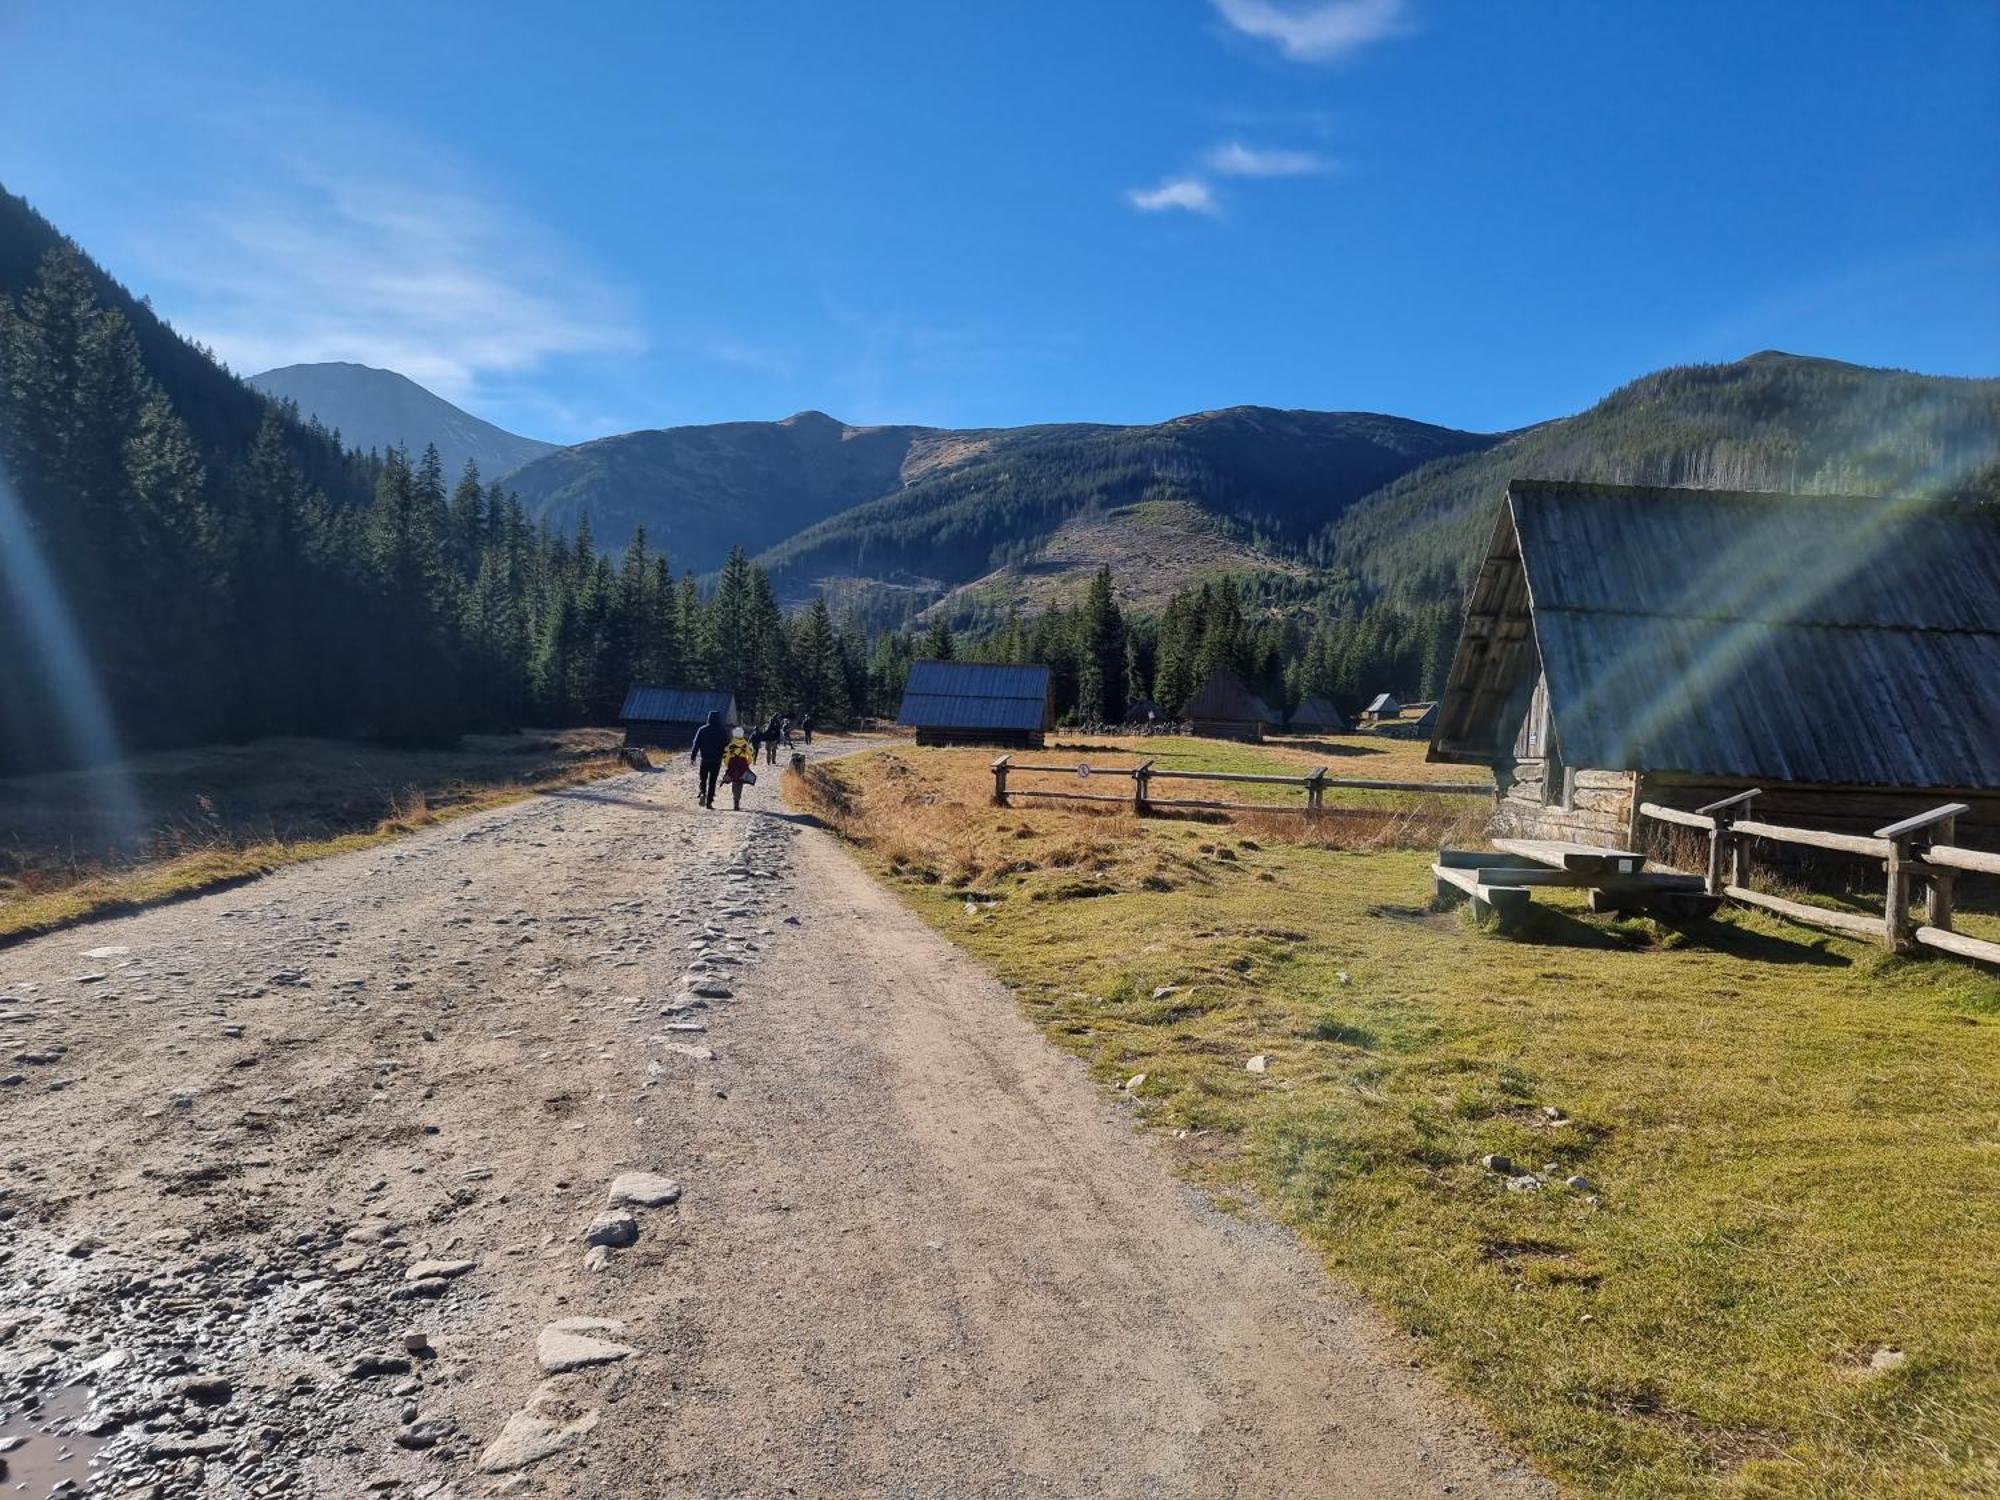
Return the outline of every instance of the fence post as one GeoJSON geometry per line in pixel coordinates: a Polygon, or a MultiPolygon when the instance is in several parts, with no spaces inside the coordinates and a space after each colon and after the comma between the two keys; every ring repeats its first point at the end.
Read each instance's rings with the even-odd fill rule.
{"type": "Polygon", "coordinates": [[[1327,767],[1321,766],[1315,768],[1306,779],[1307,804],[1306,811],[1309,817],[1322,813],[1324,785],[1327,774],[1327,767]]]}
{"type": "Polygon", "coordinates": [[[1147,758],[1134,771],[1134,790],[1133,807],[1135,816],[1145,816],[1148,811],[1148,788],[1153,760],[1147,758]]]}
{"type": "Polygon", "coordinates": [[[1752,789],[1697,809],[1697,813],[1711,817],[1712,825],[1706,888],[1707,894],[1718,897],[1723,895],[1728,885],[1747,886],[1747,851],[1732,828],[1738,813],[1760,794],[1760,789],[1752,789]]]}
{"type": "Polygon", "coordinates": [[[993,762],[992,769],[995,778],[994,799],[995,804],[1002,807],[1008,807],[1007,786],[1007,775],[1010,759],[1009,755],[1003,755],[993,762]]]}
{"type": "Polygon", "coordinates": [[[1909,911],[1913,865],[1922,871],[1926,884],[1926,925],[1949,931],[1953,914],[1953,875],[1929,863],[1927,857],[1934,844],[1951,841],[1957,817],[1970,811],[1968,804],[1951,802],[1876,830],[1876,837],[1890,840],[1892,851],[1886,865],[1888,890],[1885,899],[1885,932],[1890,950],[1903,953],[1914,946],[1914,933],[1909,911]]]}
{"type": "Polygon", "coordinates": [[[1912,946],[1909,906],[1911,883],[1908,867],[1910,856],[1910,835],[1905,833],[1893,837],[1891,852],[1886,863],[1887,889],[1885,900],[1885,943],[1890,952],[1897,953],[1907,952],[1912,946]]]}
{"type": "MultiPolygon", "coordinates": [[[[1946,931],[1953,930],[1955,874],[1932,865],[1926,879],[1926,925],[1946,931]]],[[[1954,840],[1956,816],[1943,820],[1934,826],[1924,852],[1928,854],[1929,844],[1952,844],[1954,840]]]]}

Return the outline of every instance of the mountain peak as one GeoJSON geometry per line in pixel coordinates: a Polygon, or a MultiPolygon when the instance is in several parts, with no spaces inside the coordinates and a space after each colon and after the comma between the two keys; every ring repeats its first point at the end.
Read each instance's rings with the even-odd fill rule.
{"type": "Polygon", "coordinates": [[[847,424],[818,409],[804,409],[780,420],[777,425],[788,428],[846,430],[847,424]]]}
{"type": "Polygon", "coordinates": [[[268,395],[295,402],[301,413],[340,433],[347,446],[382,451],[400,445],[415,454],[434,442],[447,473],[457,473],[470,460],[487,480],[501,477],[559,446],[512,433],[462,410],[400,373],[343,360],[282,366],[250,377],[248,383],[268,395]]]}

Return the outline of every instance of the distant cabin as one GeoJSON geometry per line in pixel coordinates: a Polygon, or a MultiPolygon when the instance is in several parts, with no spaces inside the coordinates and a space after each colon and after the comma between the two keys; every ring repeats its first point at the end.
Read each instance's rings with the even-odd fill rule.
{"type": "Polygon", "coordinates": [[[1169,717],[1153,699],[1143,697],[1134,700],[1127,708],[1122,721],[1126,724],[1143,724],[1164,721],[1169,717]]]}
{"type": "Polygon", "coordinates": [[[1375,732],[1384,737],[1415,740],[1430,740],[1437,721],[1437,703],[1404,703],[1397,715],[1379,720],[1375,725],[1375,732]]]}
{"type": "Polygon", "coordinates": [[[1051,675],[1048,666],[924,660],[912,665],[897,722],[914,727],[918,745],[982,744],[1016,748],[1041,748],[1053,723],[1051,675]]]}
{"type": "Polygon", "coordinates": [[[1255,742],[1283,722],[1283,716],[1273,710],[1232,672],[1222,668],[1214,674],[1187,700],[1181,716],[1191,722],[1195,735],[1255,742]]]}
{"type": "Polygon", "coordinates": [[[705,723],[711,711],[720,711],[725,726],[734,727],[738,722],[738,711],[733,695],[724,690],[686,688],[649,685],[630,686],[620,717],[625,729],[624,745],[664,748],[688,748],[696,729],[705,723]]]}
{"type": "Polygon", "coordinates": [[[1494,832],[1632,847],[1642,800],[1690,810],[1755,786],[1757,818],[1863,833],[1951,800],[1971,804],[1966,824],[2000,827],[2000,512],[1876,499],[1517,481],[1509,485],[1468,608],[1428,753],[1431,760],[1492,766],[1500,792],[1494,832]]]}
{"type": "Polygon", "coordinates": [[[1392,694],[1385,692],[1376,696],[1366,707],[1363,712],[1363,719],[1371,722],[1399,717],[1402,711],[1402,706],[1392,694]]]}
{"type": "Polygon", "coordinates": [[[1351,726],[1347,716],[1328,700],[1319,696],[1310,696],[1297,705],[1286,718],[1285,725],[1287,733],[1347,733],[1351,726]]]}

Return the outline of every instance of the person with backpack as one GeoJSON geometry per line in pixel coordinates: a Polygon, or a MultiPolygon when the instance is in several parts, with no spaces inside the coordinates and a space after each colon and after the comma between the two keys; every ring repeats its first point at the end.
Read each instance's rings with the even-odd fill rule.
{"type": "Polygon", "coordinates": [[[784,721],[782,715],[774,713],[764,730],[764,741],[768,763],[773,765],[777,763],[778,746],[783,734],[784,721]]]}
{"type": "Polygon", "coordinates": [[[698,803],[703,807],[713,809],[717,786],[730,738],[723,726],[720,711],[710,711],[706,722],[696,731],[691,744],[690,762],[698,767],[698,803]]]}
{"type": "Polygon", "coordinates": [[[740,810],[743,787],[746,783],[754,785],[756,778],[753,766],[755,751],[742,728],[738,726],[725,749],[722,776],[732,787],[733,810],[740,810]]]}

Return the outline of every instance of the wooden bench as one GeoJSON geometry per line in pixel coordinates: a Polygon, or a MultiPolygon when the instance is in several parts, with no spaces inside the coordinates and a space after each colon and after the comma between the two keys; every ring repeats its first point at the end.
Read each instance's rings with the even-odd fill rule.
{"type": "Polygon", "coordinates": [[[1703,878],[1651,864],[1642,853],[1550,840],[1496,839],[1494,851],[1441,850],[1432,868],[1438,904],[1445,907],[1470,897],[1475,918],[1507,930],[1525,913],[1535,888],[1560,887],[1586,890],[1592,912],[1650,912],[1665,916],[1692,917],[1712,915],[1720,900],[1706,892],[1703,878]]]}

